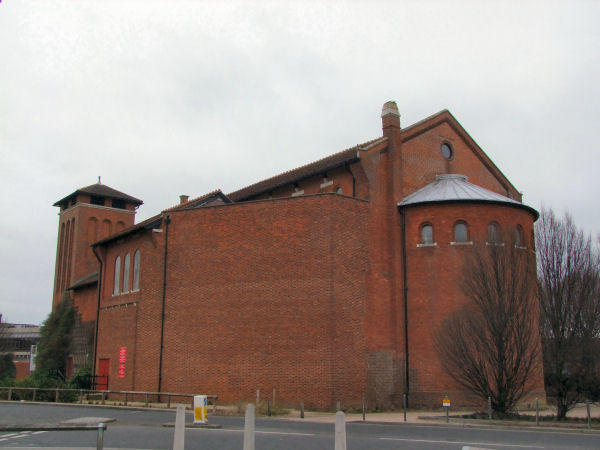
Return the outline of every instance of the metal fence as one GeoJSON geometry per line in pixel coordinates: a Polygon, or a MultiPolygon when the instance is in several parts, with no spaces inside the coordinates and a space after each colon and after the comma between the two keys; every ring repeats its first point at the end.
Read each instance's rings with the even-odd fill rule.
{"type": "MultiPolygon", "coordinates": [[[[172,401],[185,404],[186,406],[193,407],[193,398],[196,394],[163,392],[133,391],[95,390],[50,388],[10,387],[0,387],[0,399],[27,401],[42,401],[55,402],[78,403],[82,404],[86,401],[94,401],[99,402],[104,405],[108,401],[120,403],[124,406],[128,406],[132,403],[143,403],[146,408],[152,403],[166,404],[166,408],[170,408],[172,401]]],[[[218,395],[207,395],[213,406],[213,411],[215,413],[218,399],[218,395]]]]}

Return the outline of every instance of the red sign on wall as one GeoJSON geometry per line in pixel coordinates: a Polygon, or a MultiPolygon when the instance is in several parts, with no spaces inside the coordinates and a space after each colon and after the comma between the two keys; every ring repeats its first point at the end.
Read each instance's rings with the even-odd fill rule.
{"type": "Polygon", "coordinates": [[[125,376],[125,367],[126,359],[127,347],[120,347],[119,352],[119,358],[118,377],[120,378],[124,378],[125,376]]]}

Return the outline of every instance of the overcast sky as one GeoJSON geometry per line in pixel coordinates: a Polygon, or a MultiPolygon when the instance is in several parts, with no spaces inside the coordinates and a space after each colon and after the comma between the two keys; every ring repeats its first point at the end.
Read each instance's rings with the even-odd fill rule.
{"type": "Polygon", "coordinates": [[[218,188],[226,193],[382,135],[380,109],[386,100],[396,100],[405,127],[447,107],[524,196],[524,202],[538,210],[543,203],[560,213],[569,210],[577,223],[595,236],[600,232],[597,194],[600,190],[600,151],[597,137],[600,121],[600,1],[533,2],[389,1],[204,2],[200,1],[0,1],[0,206],[2,210],[0,241],[0,310],[6,322],[41,323],[50,312],[59,211],[51,204],[81,187],[92,185],[101,174],[103,183],[145,201],[137,216],[138,222],[178,202],[179,194],[197,196],[218,188]]]}

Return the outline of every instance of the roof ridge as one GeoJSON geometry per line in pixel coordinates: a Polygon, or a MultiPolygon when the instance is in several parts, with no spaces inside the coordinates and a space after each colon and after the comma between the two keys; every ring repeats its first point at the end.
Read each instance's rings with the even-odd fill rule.
{"type": "Polygon", "coordinates": [[[184,209],[189,207],[193,205],[193,203],[198,202],[207,198],[211,196],[219,194],[219,193],[224,195],[221,189],[217,189],[210,192],[195,198],[184,203],[180,203],[176,205],[172,206],[161,211],[163,213],[169,212],[180,209],[184,209]]]}

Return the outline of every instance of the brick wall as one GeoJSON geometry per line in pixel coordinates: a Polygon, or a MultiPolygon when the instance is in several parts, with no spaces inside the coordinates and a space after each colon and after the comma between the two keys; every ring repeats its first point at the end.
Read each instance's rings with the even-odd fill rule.
{"type": "MultiPolygon", "coordinates": [[[[363,326],[364,304],[364,272],[368,268],[365,239],[367,203],[335,194],[256,202],[170,213],[164,347],[161,391],[217,393],[222,401],[252,400],[258,388],[268,398],[276,388],[279,403],[296,403],[304,399],[306,406],[331,407],[338,399],[359,405],[365,389],[366,352],[363,326]]],[[[106,253],[107,266],[102,298],[98,358],[111,358],[111,388],[157,390],[162,286],[162,242],[155,242],[155,251],[145,250],[155,239],[163,239],[166,230],[162,233],[138,237],[138,245],[142,250],[142,287],[139,293],[113,296],[111,285],[114,257],[134,249],[136,243],[127,241],[110,247],[106,253]],[[135,367],[132,378],[116,379],[116,366],[113,362],[121,346],[128,346],[128,358],[135,367]],[[136,302],[135,306],[123,307],[125,301],[136,302]]]]}

